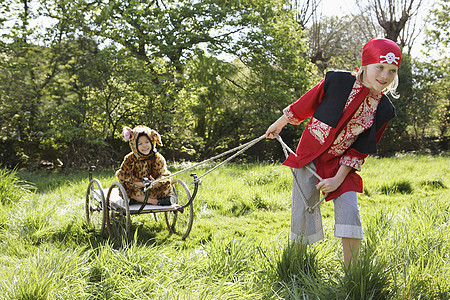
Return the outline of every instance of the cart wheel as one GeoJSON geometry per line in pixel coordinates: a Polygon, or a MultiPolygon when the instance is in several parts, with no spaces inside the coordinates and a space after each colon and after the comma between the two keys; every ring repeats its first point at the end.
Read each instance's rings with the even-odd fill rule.
{"type": "Polygon", "coordinates": [[[87,224],[93,228],[94,232],[102,234],[105,228],[105,222],[107,213],[104,208],[107,207],[102,187],[100,182],[96,179],[92,179],[89,183],[87,188],[86,195],[85,207],[87,224]]]}
{"type": "Polygon", "coordinates": [[[129,200],[123,187],[119,182],[114,182],[110,187],[106,199],[106,204],[109,209],[106,215],[106,226],[110,235],[112,235],[120,239],[128,240],[130,233],[131,221],[129,205],[129,200]],[[113,188],[118,188],[122,196],[124,208],[120,208],[111,204],[111,195],[115,192],[113,188]]]}
{"type": "MultiPolygon", "coordinates": [[[[165,213],[166,224],[171,232],[182,236],[182,240],[186,239],[190,232],[192,227],[194,214],[193,213],[193,202],[190,205],[181,209],[176,211],[166,212],[165,213]]],[[[176,183],[181,186],[177,190],[175,184],[173,186],[174,191],[177,199],[177,203],[183,206],[188,203],[189,199],[191,199],[191,194],[187,186],[182,180],[176,179],[171,183],[176,183]]]]}

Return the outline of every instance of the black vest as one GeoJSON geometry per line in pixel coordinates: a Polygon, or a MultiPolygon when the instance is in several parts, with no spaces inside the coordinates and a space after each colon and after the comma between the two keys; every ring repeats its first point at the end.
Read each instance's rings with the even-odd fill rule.
{"type": "MultiPolygon", "coordinates": [[[[334,128],[336,128],[344,110],[346,103],[351,92],[356,79],[350,72],[338,71],[328,71],[325,77],[324,86],[325,95],[321,103],[315,111],[313,116],[322,122],[334,128]]],[[[395,117],[395,109],[389,98],[383,94],[377,107],[372,126],[360,134],[351,147],[362,153],[370,154],[376,152],[376,135],[385,123],[395,117]]]]}

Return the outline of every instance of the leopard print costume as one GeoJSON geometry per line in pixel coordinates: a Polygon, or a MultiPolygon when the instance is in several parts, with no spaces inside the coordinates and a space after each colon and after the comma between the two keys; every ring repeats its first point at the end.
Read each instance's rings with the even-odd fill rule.
{"type": "MultiPolygon", "coordinates": [[[[143,195],[145,194],[142,188],[132,184],[135,182],[142,182],[145,177],[150,178],[150,176],[157,180],[163,177],[169,176],[171,173],[168,171],[165,158],[156,150],[156,144],[162,146],[161,137],[156,131],[141,125],[136,127],[132,130],[128,127],[124,127],[124,134],[127,130],[129,134],[129,144],[132,152],[125,156],[120,168],[116,173],[116,175],[120,182],[124,187],[128,197],[132,199],[136,196],[143,195]],[[146,135],[152,143],[152,150],[148,155],[144,155],[137,150],[137,140],[142,135],[146,135]]],[[[149,196],[158,199],[165,197],[172,193],[171,179],[169,178],[154,184],[151,189],[149,196]]]]}

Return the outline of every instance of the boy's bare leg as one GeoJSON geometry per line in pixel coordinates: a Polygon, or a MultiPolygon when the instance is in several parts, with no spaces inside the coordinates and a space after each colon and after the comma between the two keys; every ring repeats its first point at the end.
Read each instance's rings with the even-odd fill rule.
{"type": "Polygon", "coordinates": [[[361,242],[361,239],[346,238],[342,238],[343,251],[344,257],[344,265],[347,269],[351,266],[353,265],[353,261],[356,260],[356,262],[359,258],[359,254],[361,242]]]}
{"type": "MultiPolygon", "coordinates": [[[[149,197],[147,203],[153,205],[158,205],[158,199],[153,198],[149,197]]],[[[139,195],[141,196],[136,196],[132,198],[137,201],[143,203],[145,199],[145,195],[139,195]]]]}

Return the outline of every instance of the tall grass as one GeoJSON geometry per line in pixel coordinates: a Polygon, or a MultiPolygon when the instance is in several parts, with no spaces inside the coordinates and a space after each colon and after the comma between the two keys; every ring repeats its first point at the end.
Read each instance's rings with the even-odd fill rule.
{"type": "MultiPolygon", "coordinates": [[[[450,299],[450,215],[448,157],[425,157],[370,158],[364,167],[365,191],[359,199],[365,235],[359,261],[347,270],[343,268],[340,240],[332,236],[333,219],[333,207],[330,202],[321,205],[326,236],[324,240],[307,247],[296,247],[289,243],[291,173],[285,167],[273,164],[225,165],[204,178],[194,205],[195,217],[193,230],[185,242],[168,232],[161,215],[157,223],[150,215],[133,216],[134,235],[130,241],[120,241],[95,234],[86,227],[84,221],[84,196],[87,180],[87,172],[65,176],[52,173],[44,177],[29,173],[2,173],[0,180],[4,191],[13,186],[12,198],[16,196],[15,189],[23,180],[33,182],[36,190],[27,191],[0,209],[0,299],[450,299]]],[[[96,177],[107,187],[116,180],[112,170],[98,173],[96,177]]],[[[190,182],[187,174],[180,174],[183,181],[190,182]]],[[[199,175],[206,171],[200,168],[199,175]]]]}
{"type": "Polygon", "coordinates": [[[30,194],[34,189],[33,185],[24,180],[19,179],[16,175],[17,175],[17,169],[10,170],[0,167],[0,204],[5,205],[18,202],[20,200],[24,197],[30,194]]]}
{"type": "Polygon", "coordinates": [[[3,291],[2,298],[7,299],[77,299],[86,298],[90,295],[85,290],[85,282],[86,272],[89,266],[86,254],[79,250],[64,250],[49,245],[41,248],[35,252],[31,252],[26,258],[2,260],[4,268],[0,271],[0,286],[3,291]]]}

